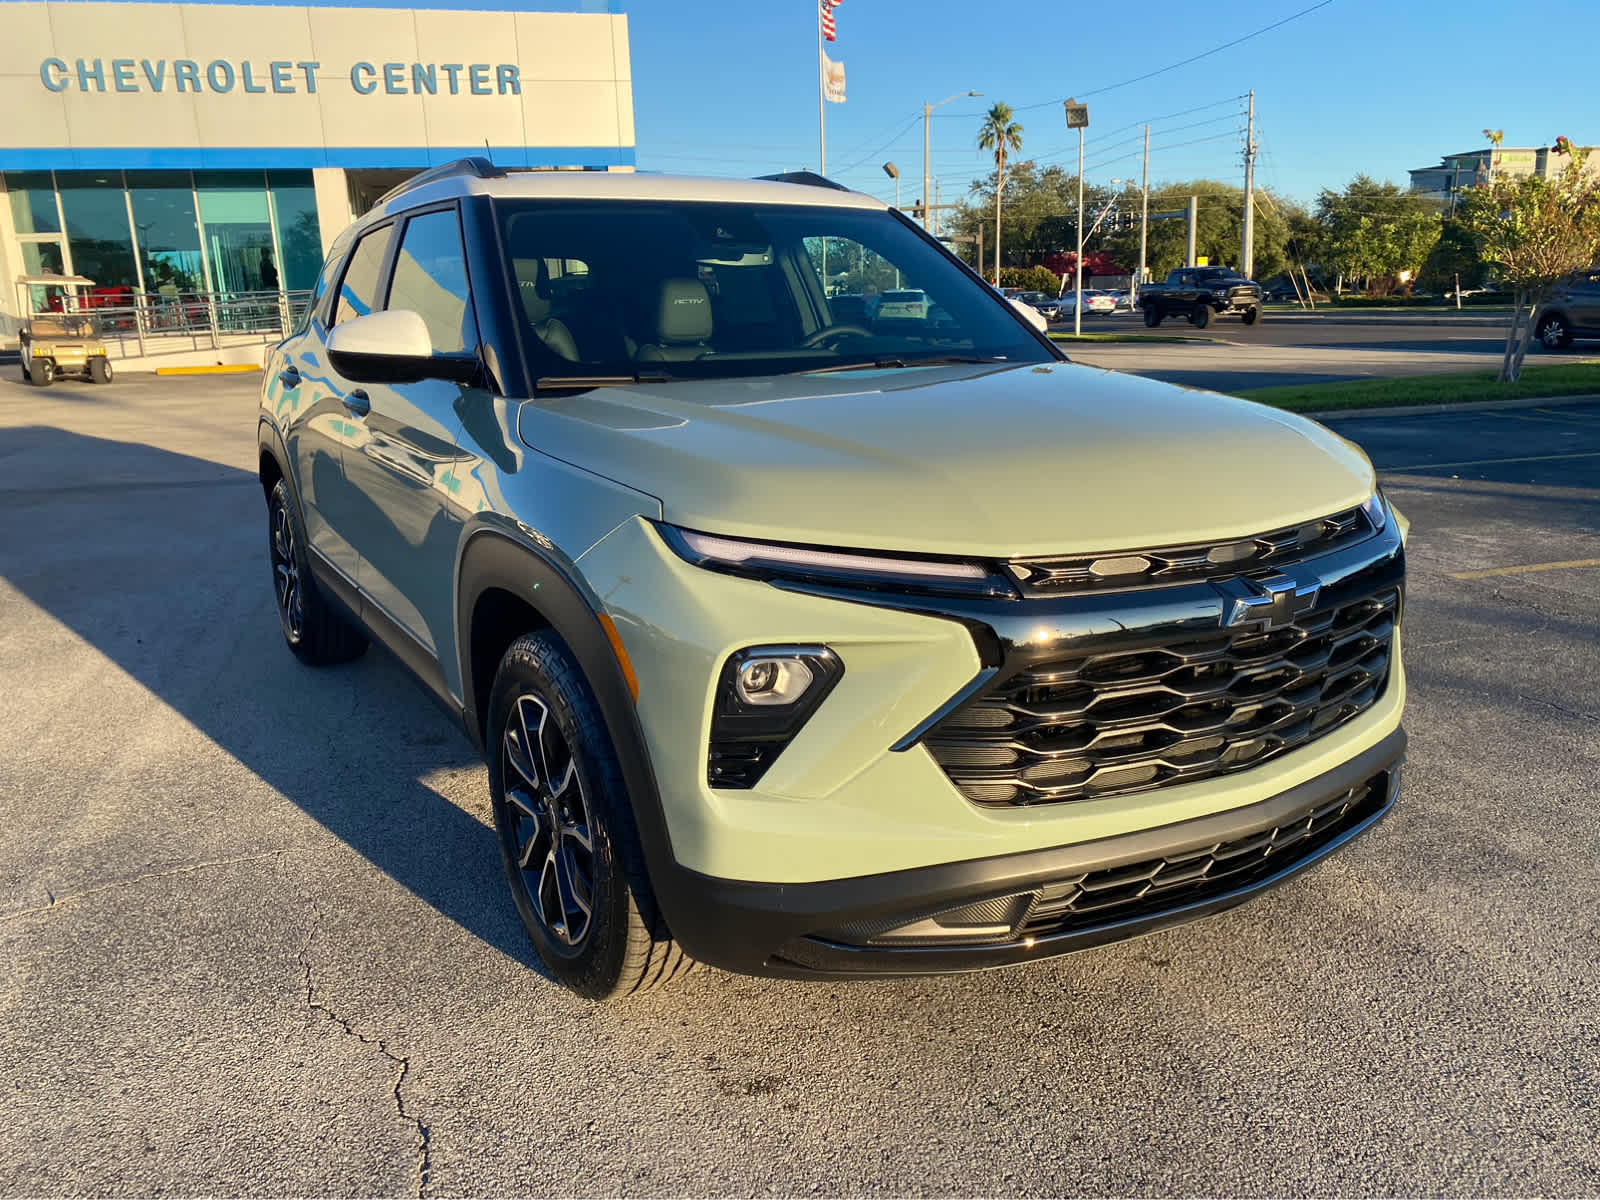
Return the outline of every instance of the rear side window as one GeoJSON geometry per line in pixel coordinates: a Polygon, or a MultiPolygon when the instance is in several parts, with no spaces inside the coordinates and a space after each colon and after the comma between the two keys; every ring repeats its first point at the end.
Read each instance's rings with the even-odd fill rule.
{"type": "Polygon", "coordinates": [[[466,266],[457,215],[454,209],[425,213],[407,221],[395,265],[386,308],[417,311],[428,328],[434,351],[443,355],[476,348],[477,341],[468,303],[466,266]]]}
{"type": "Polygon", "coordinates": [[[384,226],[363,236],[352,251],[339,291],[333,324],[338,325],[356,317],[369,315],[379,309],[378,294],[379,277],[387,252],[392,226],[384,226]]]}

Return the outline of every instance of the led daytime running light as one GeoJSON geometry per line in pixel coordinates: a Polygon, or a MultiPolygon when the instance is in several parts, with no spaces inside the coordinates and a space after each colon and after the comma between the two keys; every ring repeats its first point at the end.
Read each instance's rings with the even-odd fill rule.
{"type": "Polygon", "coordinates": [[[982,582],[988,578],[988,572],[978,564],[933,562],[818,550],[800,547],[748,542],[680,529],[678,534],[688,548],[710,560],[737,566],[773,565],[833,572],[853,572],[889,577],[982,582]]]}

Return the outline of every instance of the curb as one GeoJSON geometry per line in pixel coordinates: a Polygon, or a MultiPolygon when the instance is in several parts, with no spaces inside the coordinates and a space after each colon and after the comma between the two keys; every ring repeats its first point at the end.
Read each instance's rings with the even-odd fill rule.
{"type": "Polygon", "coordinates": [[[1546,398],[1533,397],[1503,400],[1478,401],[1446,404],[1412,405],[1302,412],[1295,414],[1322,421],[1350,418],[1427,415],[1460,412],[1494,411],[1581,404],[1600,402],[1600,393],[1546,398]]]}
{"type": "Polygon", "coordinates": [[[1333,325],[1384,326],[1395,323],[1428,327],[1504,327],[1510,315],[1509,311],[1503,314],[1485,315],[1476,314],[1460,317],[1420,316],[1416,317],[1327,316],[1314,312],[1291,312],[1281,313],[1269,312],[1263,315],[1263,320],[1280,321],[1312,321],[1333,325]]]}
{"type": "Polygon", "coordinates": [[[258,372],[262,369],[259,365],[243,364],[230,365],[220,364],[214,365],[163,367],[156,368],[153,373],[158,376],[176,376],[247,373],[258,372]]]}

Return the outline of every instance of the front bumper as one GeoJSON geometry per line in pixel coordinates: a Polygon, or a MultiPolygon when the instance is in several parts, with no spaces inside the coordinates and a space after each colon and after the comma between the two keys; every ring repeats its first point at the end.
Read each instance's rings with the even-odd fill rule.
{"type": "Polygon", "coordinates": [[[960,972],[1033,961],[1148,933],[1233,908],[1309,869],[1383,819],[1398,797],[1406,736],[1398,729],[1334,771],[1246,807],[1083,844],[819,883],[764,884],[713,878],[677,866],[657,882],[676,937],[691,956],[724,969],[750,974],[794,978],[848,978],[960,972]],[[1077,893],[1095,898],[1081,913],[1062,908],[1063,897],[1077,893]],[[1191,876],[1169,886],[1154,882],[1162,870],[1191,876]],[[1230,866],[1250,855],[1248,867],[1230,866]]]}

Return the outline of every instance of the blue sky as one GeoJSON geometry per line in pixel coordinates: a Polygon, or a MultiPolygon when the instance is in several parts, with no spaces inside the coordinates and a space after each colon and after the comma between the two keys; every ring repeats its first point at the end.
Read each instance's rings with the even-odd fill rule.
{"type": "MultiPolygon", "coordinates": [[[[1077,137],[1066,132],[1060,101],[1071,94],[1091,105],[1085,175],[1092,181],[1138,177],[1142,121],[1152,120],[1152,182],[1203,176],[1242,180],[1243,92],[1255,88],[1259,132],[1258,183],[1305,201],[1361,172],[1405,183],[1407,170],[1480,145],[1483,127],[1504,128],[1507,145],[1540,145],[1564,134],[1580,144],[1600,144],[1593,52],[1600,39],[1600,4],[1593,0],[1541,0],[1535,20],[1523,5],[1485,0],[1332,0],[1286,24],[1191,64],[1127,86],[1112,86],[1182,61],[1312,7],[1319,0],[1280,0],[1251,4],[1158,0],[1130,3],[1036,0],[962,4],[951,0],[845,0],[836,11],[840,37],[828,50],[847,67],[849,101],[828,107],[828,171],[844,183],[892,200],[895,188],[878,164],[891,158],[902,172],[902,200],[909,207],[922,188],[922,104],[975,88],[986,95],[939,108],[932,123],[932,169],[947,201],[986,167],[973,145],[981,113],[996,99],[1012,104],[1025,128],[1024,156],[1075,166],[1077,137]]],[[[633,0],[622,5],[630,24],[639,168],[739,176],[818,165],[814,0],[633,0]]]]}

